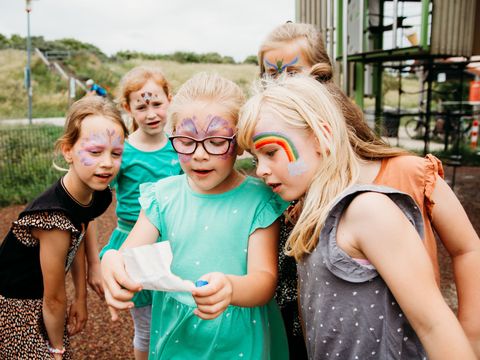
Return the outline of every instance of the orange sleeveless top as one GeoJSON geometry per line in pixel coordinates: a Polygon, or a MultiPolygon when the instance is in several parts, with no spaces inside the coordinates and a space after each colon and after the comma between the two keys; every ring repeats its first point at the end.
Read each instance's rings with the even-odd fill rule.
{"type": "Polygon", "coordinates": [[[411,196],[415,201],[421,210],[424,223],[425,233],[423,241],[432,262],[437,280],[439,283],[440,275],[437,254],[437,247],[432,225],[432,211],[434,206],[434,202],[431,197],[438,177],[444,177],[443,167],[440,160],[429,153],[425,158],[407,155],[383,159],[380,170],[375,179],[373,184],[388,186],[401,191],[411,196]]]}

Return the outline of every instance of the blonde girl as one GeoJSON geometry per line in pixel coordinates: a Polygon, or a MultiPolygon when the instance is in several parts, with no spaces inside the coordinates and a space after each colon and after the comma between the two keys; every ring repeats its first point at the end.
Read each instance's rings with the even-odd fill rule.
{"type": "MultiPolygon", "coordinates": [[[[242,175],[234,169],[235,158],[241,151],[236,142],[238,112],[245,99],[238,85],[215,74],[200,73],[185,83],[174,98],[169,110],[169,124],[173,130],[170,140],[179,157],[184,174],[141,186],[140,202],[142,207],[139,217],[122,248],[126,248],[155,243],[158,237],[170,241],[173,254],[172,272],[184,279],[194,281],[200,279],[209,283],[190,292],[153,292],[150,359],[288,359],[288,351],[281,317],[275,302],[271,300],[275,289],[277,274],[277,248],[278,226],[276,220],[287,205],[258,179],[242,175]]],[[[105,253],[102,262],[107,302],[113,307],[120,309],[131,307],[131,296],[141,288],[129,278],[125,271],[122,257],[116,250],[110,250],[105,253]]]]}
{"type": "Polygon", "coordinates": [[[102,97],[86,97],[74,103],[67,114],[64,135],[56,142],[56,149],[61,152],[69,166],[67,173],[51,187],[33,201],[20,213],[0,247],[0,359],[70,359],[72,355],[69,346],[68,337],[82,330],[87,320],[85,258],[83,238],[91,221],[103,213],[111,202],[112,196],[108,186],[119,170],[126,130],[119,112],[112,103],[102,97]],[[75,288],[75,296],[69,308],[67,302],[65,277],[71,267],[75,288]]]}
{"type": "MultiPolygon", "coordinates": [[[[120,170],[113,184],[116,190],[116,212],[118,219],[116,228],[113,232],[107,245],[101,250],[100,257],[109,249],[119,249],[127,237],[140,213],[139,192],[139,184],[146,182],[153,182],[174,175],[180,174],[181,170],[177,155],[169,141],[165,132],[166,114],[172,97],[170,86],[162,71],[157,67],[138,66],[126,73],[120,82],[118,93],[118,102],[122,108],[131,118],[133,131],[126,142],[120,170]]],[[[134,323],[134,337],[133,342],[134,352],[136,360],[147,359],[150,333],[151,303],[151,296],[147,290],[136,295],[134,299],[135,307],[130,310],[134,323]]]]}
{"type": "Polygon", "coordinates": [[[276,82],[262,85],[260,92],[252,97],[243,108],[239,125],[239,144],[250,149],[258,161],[257,174],[286,201],[303,199],[303,209],[287,243],[288,254],[294,256],[298,263],[300,303],[309,358],[320,359],[338,358],[345,359],[367,358],[390,359],[424,358],[428,355],[430,359],[475,358],[467,339],[455,316],[444,301],[435,281],[434,273],[421,240],[423,228],[421,215],[414,201],[408,196],[396,190],[372,184],[377,168],[376,162],[363,160],[357,156],[347,140],[348,133],[342,113],[329,89],[311,77],[284,77],[276,82]]]}
{"type": "Polygon", "coordinates": [[[260,47],[259,54],[261,72],[275,76],[279,72],[267,66],[266,60],[270,63],[277,61],[290,62],[292,57],[298,56],[299,60],[295,68],[284,69],[289,73],[304,71],[311,73],[333,93],[337,106],[341,110],[347,125],[349,141],[357,156],[365,160],[379,160],[379,169],[373,182],[378,185],[387,185],[410,195],[419,206],[424,223],[424,232],[423,241],[432,264],[438,285],[440,282],[440,275],[437,252],[436,233],[447,250],[452,260],[453,270],[458,296],[458,318],[477,354],[480,358],[480,307],[476,304],[480,303],[480,240],[460,203],[453,192],[443,179],[443,168],[441,162],[430,154],[423,158],[415,156],[401,149],[389,147],[369,129],[360,110],[332,81],[332,67],[324,46],[321,34],[312,24],[288,23],[276,27],[267,37],[260,47]]]}

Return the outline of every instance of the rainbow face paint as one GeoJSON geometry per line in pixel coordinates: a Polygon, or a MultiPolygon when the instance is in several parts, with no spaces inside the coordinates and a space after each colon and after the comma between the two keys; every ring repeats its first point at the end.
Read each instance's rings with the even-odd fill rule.
{"type": "Polygon", "coordinates": [[[276,59],[276,64],[273,64],[271,63],[267,60],[265,60],[265,63],[266,67],[269,67],[275,70],[279,74],[283,72],[287,67],[295,65],[299,60],[299,57],[297,56],[290,62],[285,64],[283,63],[283,59],[277,60],[276,59]]]}
{"type": "Polygon", "coordinates": [[[299,158],[299,154],[297,149],[292,141],[288,137],[281,133],[277,132],[265,132],[257,134],[253,138],[253,143],[256,150],[268,145],[275,145],[279,146],[283,149],[287,156],[289,163],[287,164],[287,168],[290,175],[294,176],[298,176],[304,174],[307,170],[307,166],[303,160],[299,158]]]}
{"type": "Polygon", "coordinates": [[[282,147],[286,154],[288,158],[289,162],[294,162],[298,160],[298,152],[295,146],[291,140],[283,134],[276,132],[265,132],[257,134],[253,138],[253,143],[256,150],[260,149],[262,147],[270,144],[274,144],[282,147]]]}

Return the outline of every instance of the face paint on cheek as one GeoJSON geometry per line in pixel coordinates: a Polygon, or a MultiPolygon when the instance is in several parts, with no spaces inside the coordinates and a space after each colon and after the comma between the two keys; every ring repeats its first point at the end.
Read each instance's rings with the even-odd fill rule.
{"type": "Polygon", "coordinates": [[[77,153],[80,159],[81,164],[85,166],[92,166],[96,164],[97,162],[97,160],[90,155],[86,150],[82,149],[77,152],[77,153]]]}
{"type": "Polygon", "coordinates": [[[297,160],[297,161],[290,163],[287,164],[289,174],[292,176],[298,176],[304,174],[306,171],[307,173],[308,168],[307,166],[302,159],[297,160]]]}
{"type": "Polygon", "coordinates": [[[192,157],[192,155],[178,154],[179,161],[182,163],[189,163],[191,161],[192,157]]]}

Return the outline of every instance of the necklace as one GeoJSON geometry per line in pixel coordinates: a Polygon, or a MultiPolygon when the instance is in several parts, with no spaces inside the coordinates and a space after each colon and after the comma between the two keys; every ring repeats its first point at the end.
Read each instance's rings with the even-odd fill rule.
{"type": "Polygon", "coordinates": [[[72,200],[77,204],[82,207],[86,208],[91,206],[93,202],[93,195],[92,197],[88,204],[83,204],[80,202],[69,192],[64,183],[64,177],[62,177],[60,181],[60,183],[63,189],[72,200]]]}

